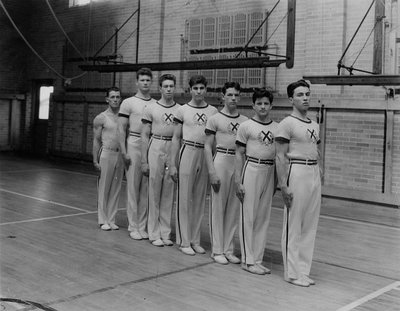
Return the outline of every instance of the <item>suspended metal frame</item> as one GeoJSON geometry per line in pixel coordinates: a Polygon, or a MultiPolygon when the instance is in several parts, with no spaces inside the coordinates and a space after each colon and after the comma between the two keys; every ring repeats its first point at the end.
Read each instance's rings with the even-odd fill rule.
{"type": "MultiPolygon", "coordinates": [[[[240,68],[253,68],[276,67],[285,62],[287,68],[292,68],[294,63],[294,48],[295,22],[296,0],[288,0],[287,29],[287,42],[286,55],[277,55],[265,53],[259,50],[256,52],[260,57],[241,58],[212,60],[190,61],[167,62],[159,63],[139,63],[136,55],[136,64],[103,64],[83,65],[78,66],[84,71],[111,72],[134,72],[143,67],[147,67],[154,71],[177,70],[221,69],[240,68]],[[280,59],[271,60],[269,56],[275,56],[280,59]]],[[[251,51],[248,47],[249,41],[240,51],[251,51]]],[[[104,59],[93,57],[96,63],[104,59]]],[[[139,17],[140,9],[137,12],[139,17]]],[[[95,56],[99,54],[98,50],[95,56]]],[[[121,26],[118,30],[119,30],[123,27],[121,26]]],[[[267,19],[270,14],[268,14],[267,19]]]]}

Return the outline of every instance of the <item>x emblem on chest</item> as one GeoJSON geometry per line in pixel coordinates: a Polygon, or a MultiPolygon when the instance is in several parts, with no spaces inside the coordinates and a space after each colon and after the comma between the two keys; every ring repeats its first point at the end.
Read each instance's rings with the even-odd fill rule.
{"type": "Polygon", "coordinates": [[[316,141],[317,140],[316,133],[314,129],[312,131],[308,129],[307,130],[310,134],[310,138],[313,139],[313,137],[316,141]]]}
{"type": "Polygon", "coordinates": [[[272,139],[272,134],[269,130],[266,134],[264,131],[261,131],[262,135],[263,133],[263,137],[262,139],[264,142],[267,138],[269,142],[272,142],[273,138],[272,139]]]}
{"type": "Polygon", "coordinates": [[[197,122],[198,121],[206,122],[205,116],[206,118],[205,114],[201,113],[203,114],[196,113],[197,118],[197,122]]]}
{"type": "Polygon", "coordinates": [[[175,115],[166,113],[164,114],[165,118],[165,119],[166,122],[170,121],[168,122],[173,122],[173,118],[174,116],[175,115]]]}
{"type": "Polygon", "coordinates": [[[235,124],[231,122],[231,124],[230,122],[232,132],[236,132],[238,129],[239,123],[235,123],[235,124]]]}

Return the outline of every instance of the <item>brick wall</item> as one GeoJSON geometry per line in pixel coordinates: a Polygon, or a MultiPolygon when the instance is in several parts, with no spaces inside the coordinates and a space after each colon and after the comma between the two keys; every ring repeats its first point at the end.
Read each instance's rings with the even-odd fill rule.
{"type": "Polygon", "coordinates": [[[0,100],[0,115],[2,116],[0,119],[0,150],[3,149],[8,148],[9,144],[9,136],[10,116],[10,100],[6,99],[7,100],[1,99],[0,100]]]}
{"type": "Polygon", "coordinates": [[[385,124],[384,113],[380,112],[346,111],[328,111],[326,119],[325,158],[325,186],[333,185],[353,189],[357,189],[377,191],[382,191],[383,183],[384,151],[384,138],[385,124]]]}

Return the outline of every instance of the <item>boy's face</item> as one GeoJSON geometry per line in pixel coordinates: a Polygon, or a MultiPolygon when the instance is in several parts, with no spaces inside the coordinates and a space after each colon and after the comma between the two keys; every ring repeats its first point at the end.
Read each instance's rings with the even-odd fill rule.
{"type": "Polygon", "coordinates": [[[161,94],[163,98],[167,99],[171,99],[173,97],[175,89],[175,84],[173,80],[164,80],[161,85],[159,89],[161,94]]]}
{"type": "Polygon", "coordinates": [[[236,107],[237,104],[240,100],[240,92],[234,88],[228,88],[223,96],[223,98],[225,106],[230,107],[236,107]]]}
{"type": "Polygon", "coordinates": [[[150,76],[146,75],[139,75],[138,79],[137,80],[136,84],[139,90],[142,91],[148,92],[150,90],[151,82],[152,84],[152,79],[150,76]]]}
{"type": "Polygon", "coordinates": [[[200,101],[204,100],[204,98],[206,91],[206,87],[204,84],[200,83],[194,85],[190,88],[190,92],[193,100],[200,101]]]}
{"type": "Polygon", "coordinates": [[[310,93],[310,89],[306,87],[302,86],[295,88],[293,93],[293,97],[289,98],[289,100],[298,111],[304,113],[308,111],[309,107],[310,93]]]}
{"type": "Polygon", "coordinates": [[[263,118],[267,117],[269,113],[272,108],[272,105],[268,97],[263,97],[261,98],[257,98],[253,104],[253,109],[258,117],[263,118]]]}

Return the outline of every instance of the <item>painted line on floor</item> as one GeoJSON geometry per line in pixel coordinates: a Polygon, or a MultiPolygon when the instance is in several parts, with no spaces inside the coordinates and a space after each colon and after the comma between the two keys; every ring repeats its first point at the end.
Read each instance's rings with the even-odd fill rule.
{"type": "MultiPolygon", "coordinates": [[[[0,226],[5,225],[10,225],[22,223],[36,222],[45,220],[49,220],[61,218],[71,217],[75,216],[88,215],[97,213],[97,211],[90,211],[86,212],[78,213],[65,215],[53,216],[45,217],[41,218],[29,219],[19,221],[15,221],[11,222],[0,223],[0,226]]],[[[118,209],[118,211],[122,210],[126,210],[126,208],[121,208],[123,209],[118,209]]]]}
{"type": "Polygon", "coordinates": [[[387,292],[400,286],[400,281],[397,281],[372,293],[357,300],[347,305],[336,310],[337,311],[349,311],[373,299],[387,292]]]}
{"type": "Polygon", "coordinates": [[[212,262],[200,263],[193,266],[187,267],[180,269],[158,274],[153,275],[139,279],[125,282],[118,284],[98,289],[68,297],[52,301],[46,303],[46,305],[54,305],[66,303],[93,295],[100,294],[120,288],[122,288],[150,281],[157,279],[164,278],[175,275],[181,273],[197,269],[214,263],[214,261],[210,261],[212,262]]]}
{"type": "Polygon", "coordinates": [[[86,212],[71,214],[67,215],[63,215],[47,217],[31,219],[10,222],[0,223],[0,226],[6,225],[10,225],[22,223],[36,222],[46,220],[50,220],[54,219],[70,217],[84,215],[92,214],[97,213],[97,211],[94,211],[90,212],[86,212]]]}
{"type": "Polygon", "coordinates": [[[69,205],[60,203],[53,201],[36,197],[8,190],[0,188],[0,191],[16,195],[21,196],[35,200],[52,204],[65,207],[84,212],[92,212],[89,210],[84,209],[69,205]]]}

